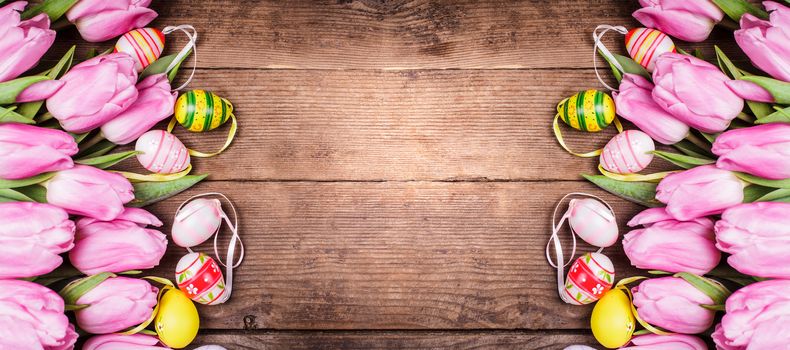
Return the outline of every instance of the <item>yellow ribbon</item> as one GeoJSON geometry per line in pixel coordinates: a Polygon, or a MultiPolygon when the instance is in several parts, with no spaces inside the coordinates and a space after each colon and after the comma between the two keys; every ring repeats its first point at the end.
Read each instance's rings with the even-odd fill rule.
{"type": "Polygon", "coordinates": [[[132,172],[120,171],[110,171],[119,174],[125,177],[132,182],[160,182],[176,180],[181,178],[189,174],[192,169],[191,163],[186,169],[180,172],[171,174],[149,174],[145,175],[132,172]]]}
{"type": "Polygon", "coordinates": [[[126,331],[119,334],[130,335],[139,333],[149,326],[156,316],[159,310],[160,306],[160,301],[164,293],[169,290],[175,288],[173,284],[170,280],[158,277],[152,276],[147,276],[142,279],[148,279],[152,281],[160,283],[166,285],[159,290],[157,297],[157,303],[152,312],[150,317],[145,321],[137,326],[126,331]]]}
{"type": "MultiPolygon", "coordinates": [[[[231,120],[231,124],[229,132],[225,142],[223,146],[217,151],[210,153],[206,153],[198,151],[192,149],[188,149],[190,155],[195,157],[204,158],[212,157],[217,155],[221,153],[229,147],[233,140],[235,136],[238,127],[237,120],[234,114],[232,112],[230,115],[231,120]]],[[[167,130],[168,132],[172,132],[177,122],[177,118],[173,117],[168,125],[167,130]]]]}
{"type": "Polygon", "coordinates": [[[619,174],[610,172],[606,170],[599,163],[598,168],[602,175],[615,180],[629,182],[658,182],[665,177],[670,174],[674,173],[679,171],[668,171],[649,174],[644,175],[640,174],[619,174]]]}
{"type": "Polygon", "coordinates": [[[633,303],[633,295],[630,290],[626,285],[633,282],[648,278],[641,276],[633,276],[635,277],[625,278],[618,282],[615,288],[622,290],[626,294],[630,301],[630,307],[636,321],[642,326],[646,329],[654,334],[661,335],[666,335],[673,334],[672,332],[668,332],[652,325],[648,323],[639,317],[637,310],[633,303]]]}
{"type": "MultiPolygon", "coordinates": [[[[598,156],[602,153],[602,148],[597,149],[586,153],[577,153],[573,151],[568,147],[564,141],[559,123],[560,114],[558,112],[555,116],[553,123],[553,128],[555,136],[561,147],[571,154],[579,157],[583,157],[588,158],[598,156]]],[[[623,132],[623,127],[618,118],[616,117],[612,120],[619,134],[623,132]]]]}

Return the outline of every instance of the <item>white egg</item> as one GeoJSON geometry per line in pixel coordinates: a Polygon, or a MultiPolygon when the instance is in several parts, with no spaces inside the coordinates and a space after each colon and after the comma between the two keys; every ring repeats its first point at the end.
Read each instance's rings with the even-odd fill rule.
{"type": "Polygon", "coordinates": [[[651,152],[655,150],[655,142],[645,133],[638,130],[627,130],[613,137],[605,146],[600,156],[600,164],[606,170],[613,173],[622,174],[631,174],[639,172],[648,166],[655,155],[651,152]]]}
{"type": "Polygon", "coordinates": [[[603,248],[611,246],[616,242],[619,235],[617,224],[614,215],[608,207],[596,199],[589,198],[571,200],[569,204],[569,223],[574,232],[583,240],[589,244],[594,246],[603,248]]]}
{"type": "Polygon", "coordinates": [[[222,220],[221,202],[217,199],[197,198],[183,206],[178,212],[173,223],[171,232],[174,243],[185,248],[196,246],[204,242],[208,239],[216,232],[220,225],[222,220]]]}
{"type": "Polygon", "coordinates": [[[172,134],[163,130],[151,130],[142,135],[137,141],[135,147],[135,151],[142,152],[136,156],[138,160],[144,168],[154,173],[167,174],[177,173],[186,169],[190,164],[191,159],[188,150],[180,140],[172,134]]]}

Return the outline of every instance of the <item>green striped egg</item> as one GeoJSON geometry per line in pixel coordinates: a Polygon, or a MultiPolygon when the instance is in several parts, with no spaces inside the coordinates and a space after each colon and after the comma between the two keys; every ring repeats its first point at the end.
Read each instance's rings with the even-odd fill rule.
{"type": "Polygon", "coordinates": [[[571,127],[578,130],[592,132],[596,132],[601,130],[608,126],[615,118],[615,106],[611,97],[606,93],[592,89],[580,92],[560,102],[557,107],[557,111],[564,122],[571,127]]]}
{"type": "Polygon", "coordinates": [[[183,94],[177,99],[175,107],[175,119],[185,128],[194,132],[202,132],[212,130],[222,125],[232,116],[233,110],[233,105],[226,99],[222,98],[211,92],[203,90],[192,90],[183,94]]]}

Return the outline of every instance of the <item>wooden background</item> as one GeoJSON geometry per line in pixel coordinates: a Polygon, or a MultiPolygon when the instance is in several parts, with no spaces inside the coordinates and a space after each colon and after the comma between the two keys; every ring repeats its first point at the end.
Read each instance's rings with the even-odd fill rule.
{"type": "MultiPolygon", "coordinates": [[[[197,71],[191,87],[212,90],[234,102],[241,127],[234,145],[220,157],[194,160],[196,173],[211,173],[208,181],[152,208],[169,225],[177,205],[189,196],[206,191],[222,191],[236,203],[241,213],[241,234],[248,250],[243,265],[237,269],[232,299],[221,306],[199,307],[202,330],[197,343],[218,343],[230,349],[428,349],[560,349],[571,344],[594,344],[587,321],[592,308],[566,305],[557,296],[554,270],[545,261],[544,248],[550,233],[550,211],[565,192],[583,191],[601,195],[614,206],[622,226],[639,208],[602,192],[580,179],[579,174],[594,172],[598,160],[574,158],[560,149],[550,130],[556,102],[582,89],[601,88],[592,69],[592,29],[599,24],[637,25],[630,15],[637,1],[598,0],[594,1],[388,1],[344,0],[332,1],[174,0],[153,2],[160,16],[153,25],[193,24],[200,32],[197,71]]],[[[228,127],[208,134],[178,133],[189,147],[206,150],[219,146],[228,127]]],[[[600,147],[614,133],[583,134],[566,129],[569,142],[579,150],[600,147]]],[[[156,274],[169,277],[184,251],[173,244],[156,274]]],[[[615,261],[618,277],[634,275],[618,245],[605,251],[615,261]]],[[[608,39],[609,47],[624,54],[622,37],[613,33],[608,39]]],[[[177,34],[172,41],[168,52],[175,52],[184,41],[177,34]]],[[[699,46],[711,58],[711,45],[680,45],[688,50],[699,46]]],[[[735,51],[730,41],[725,40],[725,52],[735,51]]],[[[729,35],[717,29],[715,39],[729,35]]]]}

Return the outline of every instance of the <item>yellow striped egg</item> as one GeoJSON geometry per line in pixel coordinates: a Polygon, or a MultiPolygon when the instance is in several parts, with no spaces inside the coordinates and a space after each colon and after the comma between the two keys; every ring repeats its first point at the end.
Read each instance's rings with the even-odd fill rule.
{"type": "Polygon", "coordinates": [[[142,71],[161,56],[165,45],[165,39],[163,33],[155,28],[139,28],[128,32],[119,38],[114,48],[114,52],[123,52],[128,54],[135,60],[135,67],[138,73],[142,71]]]}
{"type": "Polygon", "coordinates": [[[655,67],[655,62],[660,55],[669,52],[676,52],[675,46],[671,38],[658,30],[646,28],[634,28],[628,32],[625,38],[626,49],[632,59],[644,67],[651,73],[655,67]]]}
{"type": "Polygon", "coordinates": [[[592,132],[596,132],[601,130],[608,126],[615,118],[615,106],[611,97],[606,93],[593,89],[580,92],[560,102],[557,107],[557,111],[564,122],[571,127],[578,130],[592,132]]]}
{"type": "Polygon", "coordinates": [[[175,117],[180,124],[185,128],[194,132],[202,132],[212,130],[224,124],[233,114],[233,105],[226,99],[222,98],[211,92],[203,90],[192,90],[183,94],[177,99],[175,107],[175,117]]]}

